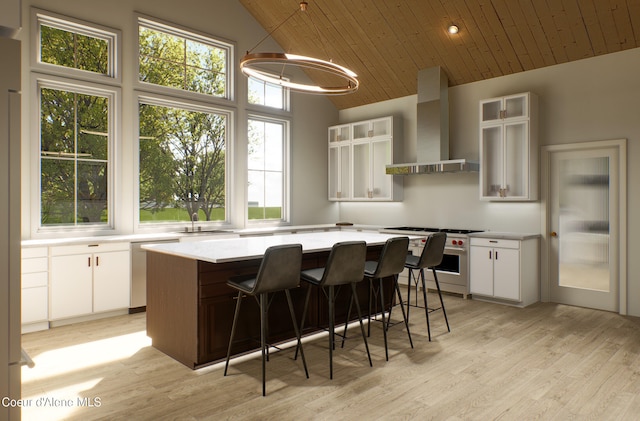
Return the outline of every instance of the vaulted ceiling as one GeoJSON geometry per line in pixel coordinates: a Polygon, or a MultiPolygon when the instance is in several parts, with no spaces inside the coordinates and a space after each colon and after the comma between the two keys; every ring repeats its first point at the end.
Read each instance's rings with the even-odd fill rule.
{"type": "MultiPolygon", "coordinates": [[[[285,51],[330,60],[349,68],[358,74],[361,88],[354,94],[330,97],[338,109],[343,109],[415,94],[417,73],[421,69],[440,65],[448,76],[450,86],[458,85],[634,48],[640,46],[640,0],[319,0],[308,0],[308,11],[294,13],[299,7],[299,0],[239,0],[243,5],[285,51]],[[448,34],[447,29],[453,23],[461,29],[457,35],[448,34]]],[[[313,80],[322,76],[308,74],[313,80]]]]}

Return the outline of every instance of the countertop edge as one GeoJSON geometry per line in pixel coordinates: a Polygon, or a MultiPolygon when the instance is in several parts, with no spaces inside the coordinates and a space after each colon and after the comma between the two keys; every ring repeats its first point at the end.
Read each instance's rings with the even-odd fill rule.
{"type": "Polygon", "coordinates": [[[521,240],[525,240],[529,239],[540,238],[542,234],[532,233],[527,233],[505,232],[497,232],[487,231],[485,232],[473,233],[469,234],[469,238],[489,238],[500,239],[521,240]]]}

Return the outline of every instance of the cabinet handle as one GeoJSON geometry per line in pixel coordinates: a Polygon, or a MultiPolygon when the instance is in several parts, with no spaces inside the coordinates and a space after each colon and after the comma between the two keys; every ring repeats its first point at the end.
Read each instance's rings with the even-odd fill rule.
{"type": "Polygon", "coordinates": [[[491,261],[492,257],[492,251],[489,251],[489,258],[491,261]]]}
{"type": "Polygon", "coordinates": [[[374,136],[374,132],[373,130],[369,130],[368,133],[368,137],[372,137],[374,136]]]}
{"type": "Polygon", "coordinates": [[[99,256],[96,256],[96,266],[99,266],[99,256]]]}
{"type": "Polygon", "coordinates": [[[91,257],[88,257],[88,267],[91,267],[91,257]]]}
{"type": "Polygon", "coordinates": [[[495,254],[495,260],[498,260],[498,251],[496,251],[495,254]]]}

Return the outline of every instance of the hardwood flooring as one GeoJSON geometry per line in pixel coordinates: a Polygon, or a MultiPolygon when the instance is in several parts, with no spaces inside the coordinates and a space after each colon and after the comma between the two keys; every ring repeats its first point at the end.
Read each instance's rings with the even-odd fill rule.
{"type": "MultiPolygon", "coordinates": [[[[223,366],[216,365],[193,371],[151,347],[145,332],[145,314],[136,314],[72,325],[23,335],[23,346],[37,364],[33,369],[23,368],[23,397],[30,406],[23,408],[23,420],[221,420],[225,419],[296,420],[489,420],[572,419],[617,420],[638,419],[640,412],[640,319],[600,311],[541,302],[524,309],[445,296],[452,333],[447,333],[441,312],[432,313],[432,342],[428,342],[423,309],[412,308],[410,322],[415,349],[411,349],[402,325],[393,326],[389,332],[389,362],[385,362],[381,323],[374,323],[369,341],[374,367],[369,367],[358,327],[350,327],[346,346],[334,352],[334,380],[328,378],[328,337],[316,337],[304,343],[310,377],[306,380],[300,359],[294,362],[292,348],[272,353],[267,368],[267,397],[261,397],[260,358],[256,356],[232,362],[228,376],[223,378],[223,366]]],[[[400,311],[394,310],[393,319],[400,318],[400,311]]],[[[438,299],[430,294],[431,303],[438,299]]]]}

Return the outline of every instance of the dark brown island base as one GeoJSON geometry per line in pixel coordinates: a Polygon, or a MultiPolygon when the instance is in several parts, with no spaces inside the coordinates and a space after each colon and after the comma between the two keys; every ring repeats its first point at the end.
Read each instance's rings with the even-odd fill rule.
{"type": "MultiPolygon", "coordinates": [[[[154,347],[193,369],[225,359],[238,292],[225,284],[230,277],[257,273],[264,252],[270,245],[299,243],[303,245],[302,270],[324,266],[332,245],[342,241],[365,241],[367,245],[367,260],[376,260],[386,240],[397,235],[350,231],[332,231],[298,234],[240,238],[144,246],[147,250],[147,333],[154,347]]],[[[257,304],[251,300],[244,300],[233,347],[234,355],[245,353],[259,348],[259,313],[257,304]]],[[[269,343],[276,344],[295,338],[284,294],[275,294],[269,313],[269,343]]],[[[318,288],[313,288],[303,334],[315,332],[328,327],[328,316],[323,294],[318,288]]],[[[338,296],[335,309],[337,323],[345,321],[350,295],[349,289],[345,288],[338,296]]],[[[302,316],[307,284],[302,282],[299,288],[291,292],[298,321],[302,316]]],[[[362,281],[357,289],[362,311],[367,313],[369,302],[369,283],[362,281]]],[[[391,304],[391,285],[389,281],[385,295],[391,304]]],[[[357,315],[352,314],[351,320],[357,319],[357,315]]]]}

